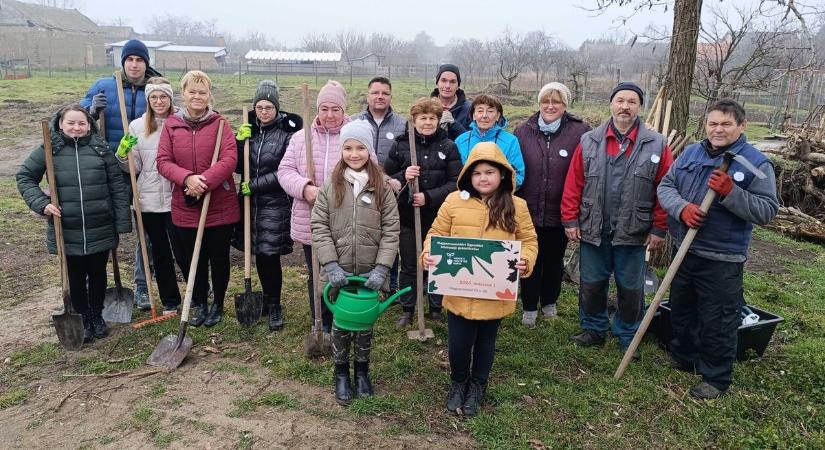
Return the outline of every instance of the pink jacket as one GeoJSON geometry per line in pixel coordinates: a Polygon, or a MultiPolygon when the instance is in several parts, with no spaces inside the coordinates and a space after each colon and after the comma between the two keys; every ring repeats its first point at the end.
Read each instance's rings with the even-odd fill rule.
{"type": "MultiPolygon", "coordinates": [[[[278,169],[278,181],[287,194],[294,198],[291,214],[291,238],[295,241],[305,245],[312,245],[310,219],[311,207],[303,196],[303,189],[310,181],[306,174],[305,133],[300,131],[293,134],[278,169]]],[[[320,125],[317,117],[313,120],[311,128],[313,157],[315,176],[315,185],[320,188],[341,158],[340,127],[328,130],[320,125]]],[[[349,116],[345,116],[342,126],[350,121],[349,116]]]]}
{"type": "Polygon", "coordinates": [[[194,131],[187,122],[177,115],[171,116],[165,121],[158,146],[157,167],[159,173],[174,184],[172,195],[172,220],[175,225],[195,229],[198,225],[202,202],[190,207],[186,205],[183,192],[184,179],[189,175],[198,174],[205,176],[208,191],[212,193],[206,223],[207,227],[231,224],[240,221],[240,215],[233,175],[237,161],[237,149],[234,135],[228,122],[224,122],[221,148],[216,164],[210,167],[220,121],[223,117],[216,113],[194,131]]]}

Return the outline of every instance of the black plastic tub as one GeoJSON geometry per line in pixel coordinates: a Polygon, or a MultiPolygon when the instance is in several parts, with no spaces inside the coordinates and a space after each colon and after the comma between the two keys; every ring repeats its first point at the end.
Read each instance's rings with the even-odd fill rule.
{"type": "MultiPolygon", "coordinates": [[[[742,361],[762,356],[778,324],[784,321],[782,317],[751,305],[747,306],[760,317],[759,323],[743,325],[738,328],[737,361],[742,361]]],[[[665,300],[661,302],[657,312],[652,321],[648,333],[653,333],[659,341],[660,346],[666,350],[673,336],[671,325],[669,302],[665,300]]]]}

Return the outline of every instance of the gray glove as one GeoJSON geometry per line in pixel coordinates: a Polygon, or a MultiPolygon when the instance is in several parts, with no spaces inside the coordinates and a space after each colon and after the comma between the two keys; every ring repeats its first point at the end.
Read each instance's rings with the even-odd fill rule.
{"type": "Polygon", "coordinates": [[[92,97],[92,101],[89,112],[92,117],[96,119],[98,118],[100,112],[104,110],[107,106],[107,99],[105,93],[101,92],[92,97]]]}
{"type": "Polygon", "coordinates": [[[388,275],[390,268],[382,264],[378,264],[368,273],[361,276],[368,279],[367,280],[364,285],[366,288],[374,290],[379,290],[383,287],[388,275]]]}
{"type": "Polygon", "coordinates": [[[327,273],[328,282],[334,287],[338,288],[342,287],[347,284],[347,275],[337,262],[333,262],[325,263],[324,268],[326,275],[327,273]]]}
{"type": "Polygon", "coordinates": [[[449,131],[450,128],[455,121],[453,116],[450,111],[443,111],[442,116],[439,123],[440,127],[445,131],[449,131]]]}

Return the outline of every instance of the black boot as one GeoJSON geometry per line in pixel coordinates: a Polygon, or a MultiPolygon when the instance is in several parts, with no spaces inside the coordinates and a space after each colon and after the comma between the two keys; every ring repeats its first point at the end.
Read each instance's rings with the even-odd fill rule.
{"type": "Polygon", "coordinates": [[[483,402],[485,388],[482,384],[472,378],[469,382],[462,410],[463,415],[470,417],[476,416],[483,402]]]}
{"type": "Polygon", "coordinates": [[[283,325],[282,306],[279,304],[273,304],[269,306],[269,327],[270,331],[277,331],[283,329],[284,323],[283,325]]]}
{"type": "Polygon", "coordinates": [[[208,315],[203,323],[207,327],[211,327],[217,324],[222,320],[223,310],[223,302],[219,303],[214,300],[209,310],[208,315]]]}
{"type": "Polygon", "coordinates": [[[94,329],[93,322],[91,314],[83,314],[84,335],[83,342],[86,343],[91,343],[95,341],[94,333],[94,329]]]}
{"type": "Polygon", "coordinates": [[[343,364],[335,364],[335,390],[336,402],[341,405],[346,406],[350,404],[353,398],[353,390],[350,377],[349,366],[348,362],[343,364]]]}
{"type": "Polygon", "coordinates": [[[92,313],[91,312],[91,316],[92,330],[95,338],[100,338],[108,336],[108,328],[102,316],[102,312],[97,311],[92,313]]]}
{"type": "Polygon", "coordinates": [[[467,380],[462,381],[451,381],[447,399],[447,411],[453,414],[458,414],[458,409],[462,407],[465,401],[465,396],[467,389],[467,380]]]}
{"type": "Polygon", "coordinates": [[[205,303],[197,306],[193,306],[192,316],[189,321],[189,324],[194,327],[198,327],[203,324],[207,317],[207,306],[205,303]]]}
{"type": "Polygon", "coordinates": [[[369,375],[369,362],[357,362],[356,360],[354,369],[356,381],[356,390],[358,398],[366,397],[374,395],[373,387],[369,375]]]}

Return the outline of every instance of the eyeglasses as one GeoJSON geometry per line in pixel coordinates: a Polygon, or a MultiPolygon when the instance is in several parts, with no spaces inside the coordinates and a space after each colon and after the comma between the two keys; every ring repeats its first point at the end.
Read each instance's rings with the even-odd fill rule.
{"type": "Polygon", "coordinates": [[[273,106],[256,106],[255,109],[258,112],[271,112],[275,110],[275,107],[273,106]]]}
{"type": "Polygon", "coordinates": [[[152,95],[148,98],[150,102],[165,102],[170,100],[170,99],[167,95],[163,95],[157,96],[152,95]]]}

